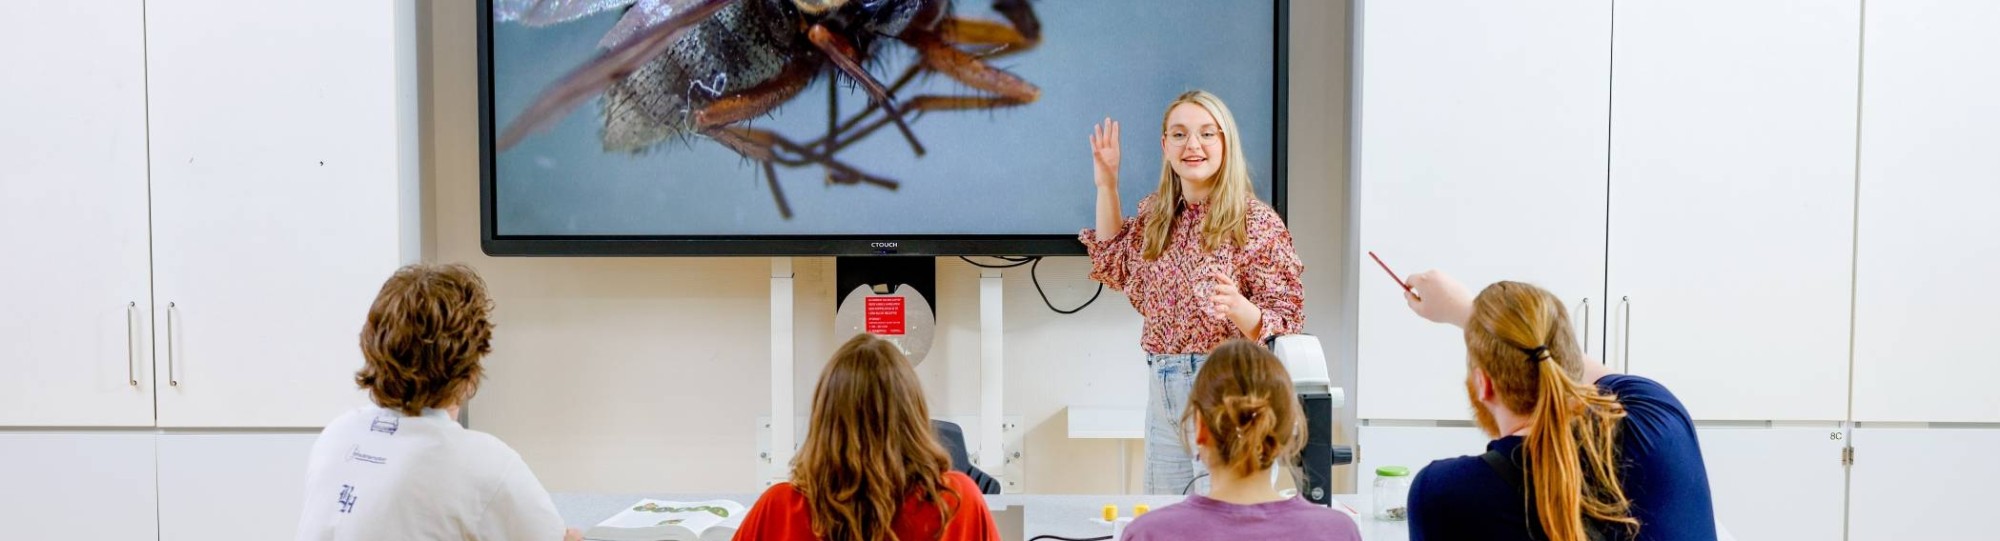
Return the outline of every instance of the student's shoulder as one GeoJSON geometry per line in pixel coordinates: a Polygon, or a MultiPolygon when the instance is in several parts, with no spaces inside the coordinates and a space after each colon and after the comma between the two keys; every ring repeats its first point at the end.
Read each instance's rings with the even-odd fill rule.
{"type": "Polygon", "coordinates": [[[343,412],[328,422],[322,430],[322,434],[333,433],[352,427],[372,423],[373,419],[386,410],[372,406],[367,406],[353,409],[343,412]]]}
{"type": "Polygon", "coordinates": [[[1145,514],[1135,519],[1134,525],[1144,521],[1153,524],[1165,522],[1170,522],[1188,517],[1197,517],[1209,515],[1211,511],[1203,508],[1192,500],[1195,498],[1191,496],[1185,500],[1151,509],[1145,514]]]}
{"type": "Polygon", "coordinates": [[[1413,507],[1420,506],[1431,508],[1458,508],[1460,503],[1489,501],[1497,495],[1496,491],[1504,488],[1505,481],[1479,456],[1462,456],[1434,461],[1418,472],[1411,484],[1408,503],[1413,507]]]}
{"type": "Polygon", "coordinates": [[[799,497],[799,493],[794,484],[788,482],[780,482],[772,485],[765,490],[759,497],[757,501],[762,502],[794,498],[799,497]]]}
{"type": "Polygon", "coordinates": [[[320,433],[319,441],[324,443],[336,440],[344,442],[369,433],[376,424],[378,418],[395,418],[395,412],[376,406],[364,406],[345,411],[327,422],[320,433]]]}
{"type": "Polygon", "coordinates": [[[1435,460],[1419,470],[1416,476],[1417,481],[1429,480],[1433,482],[1440,482],[1458,480],[1482,472],[1490,472],[1490,467],[1480,455],[1468,455],[1435,460]]]}
{"type": "Polygon", "coordinates": [[[769,525],[789,523],[802,515],[809,513],[804,495],[791,482],[779,482],[768,487],[751,505],[745,522],[754,520],[769,525]]]}
{"type": "Polygon", "coordinates": [[[965,473],[955,470],[946,471],[943,478],[947,484],[951,487],[954,492],[964,495],[983,496],[983,494],[979,487],[978,483],[965,473]]]}
{"type": "Polygon", "coordinates": [[[1273,206],[1256,197],[1246,197],[1246,217],[1253,221],[1274,222],[1278,225],[1283,226],[1283,220],[1273,206]]]}
{"type": "Polygon", "coordinates": [[[1295,498],[1291,503],[1299,509],[1298,515],[1304,517],[1299,520],[1311,525],[1313,531],[1333,533],[1346,532],[1355,532],[1355,536],[1346,538],[1358,539],[1358,525],[1351,515],[1328,507],[1312,503],[1300,498],[1295,498]]]}
{"type": "Polygon", "coordinates": [[[518,453],[497,437],[481,431],[467,429],[460,432],[457,438],[463,446],[474,451],[499,457],[509,457],[519,459],[518,453]]]}
{"type": "Polygon", "coordinates": [[[502,477],[516,474],[518,470],[527,470],[528,466],[519,453],[497,437],[490,434],[468,429],[446,432],[449,443],[445,448],[451,451],[437,458],[453,462],[474,477],[502,477]]]}
{"type": "Polygon", "coordinates": [[[1310,539],[1326,541],[1352,541],[1360,539],[1359,526],[1352,516],[1324,505],[1313,503],[1301,497],[1296,496],[1277,503],[1269,522],[1289,533],[1284,536],[1290,539],[1310,539]]]}
{"type": "Polygon", "coordinates": [[[1153,213],[1154,203],[1159,197],[1158,192],[1153,192],[1142,197],[1135,207],[1135,215],[1143,218],[1150,217],[1153,213]]]}
{"type": "Polygon", "coordinates": [[[1263,245],[1290,238],[1289,231],[1283,219],[1272,206],[1252,196],[1246,203],[1245,221],[1253,245],[1263,245]]]}
{"type": "Polygon", "coordinates": [[[1609,374],[1600,378],[1596,384],[1599,389],[1615,394],[1622,400],[1629,398],[1668,401],[1678,404],[1678,400],[1671,391],[1658,381],[1642,376],[1630,374],[1609,374]]]}
{"type": "Polygon", "coordinates": [[[1186,502],[1181,502],[1154,509],[1143,515],[1138,517],[1124,529],[1125,540],[1142,541],[1156,539],[1177,539],[1179,534],[1186,534],[1176,530],[1181,525],[1205,522],[1205,513],[1186,502]]]}
{"type": "Polygon", "coordinates": [[[1685,407],[1669,389],[1659,382],[1642,376],[1626,374],[1611,374],[1600,378],[1596,384],[1600,390],[1613,394],[1619,402],[1625,406],[1629,413],[1647,417],[1664,416],[1675,417],[1690,423],[1685,407]]]}
{"type": "Polygon", "coordinates": [[[954,470],[945,472],[944,480],[951,488],[953,493],[961,503],[952,513],[956,514],[967,512],[988,512],[984,495],[977,482],[964,473],[954,470]]]}
{"type": "Polygon", "coordinates": [[[343,413],[327,422],[315,440],[312,452],[312,462],[316,463],[323,462],[322,458],[336,455],[347,450],[356,434],[364,433],[366,426],[373,417],[372,411],[378,408],[358,408],[343,413]]]}

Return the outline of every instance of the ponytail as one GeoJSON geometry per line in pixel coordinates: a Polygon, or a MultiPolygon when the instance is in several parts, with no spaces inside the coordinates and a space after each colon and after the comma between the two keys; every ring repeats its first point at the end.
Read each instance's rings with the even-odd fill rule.
{"type": "Polygon", "coordinates": [[[1616,397],[1577,381],[1585,361],[1576,347],[1563,305],[1547,292],[1532,285],[1504,281],[1490,286],[1476,298],[1472,320],[1465,331],[1472,364],[1489,375],[1504,407],[1533,419],[1524,443],[1532,503],[1543,532],[1550,541],[1585,541],[1591,538],[1585,520],[1624,526],[1628,533],[1636,533],[1640,523],[1630,515],[1630,502],[1623,491],[1616,467],[1618,423],[1627,415],[1616,397]]]}

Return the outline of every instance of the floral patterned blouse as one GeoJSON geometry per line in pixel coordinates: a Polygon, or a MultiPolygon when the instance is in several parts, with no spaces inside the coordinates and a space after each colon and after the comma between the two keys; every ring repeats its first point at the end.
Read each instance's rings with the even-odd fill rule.
{"type": "Polygon", "coordinates": [[[1217,269],[1236,280],[1243,296],[1261,310],[1261,340],[1272,336],[1299,333],[1303,322],[1302,275],[1304,266],[1294,251],[1291,236],[1275,210],[1253,197],[1247,201],[1247,245],[1239,246],[1228,240],[1211,253],[1202,250],[1199,231],[1206,212],[1205,205],[1185,203],[1170,231],[1170,242],[1156,261],[1142,259],[1143,225],[1150,217],[1152,195],[1140,203],[1140,215],[1127,218],[1114,238],[1099,243],[1092,228],[1080,233],[1092,262],[1091,278],[1125,294],[1144,319],[1141,346],[1149,354],[1206,353],[1228,339],[1241,336],[1242,331],[1226,317],[1206,313],[1214,281],[1210,272],[1217,269]]]}

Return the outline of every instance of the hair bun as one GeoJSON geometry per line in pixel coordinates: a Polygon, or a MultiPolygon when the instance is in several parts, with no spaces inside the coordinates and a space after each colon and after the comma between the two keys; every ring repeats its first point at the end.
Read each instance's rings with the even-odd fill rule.
{"type": "Polygon", "coordinates": [[[1240,428],[1254,424],[1260,416],[1265,416],[1272,408],[1268,400],[1258,396],[1250,396],[1237,395],[1225,397],[1223,401],[1223,411],[1240,428]]]}

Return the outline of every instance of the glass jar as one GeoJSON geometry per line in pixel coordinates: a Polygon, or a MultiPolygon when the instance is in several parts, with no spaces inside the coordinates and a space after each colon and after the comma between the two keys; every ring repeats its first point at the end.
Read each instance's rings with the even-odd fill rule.
{"type": "Polygon", "coordinates": [[[1399,521],[1406,520],[1408,516],[1407,498],[1411,482],[1410,470],[1401,466],[1385,466],[1377,468],[1373,488],[1373,507],[1376,518],[1380,520],[1399,521]]]}

